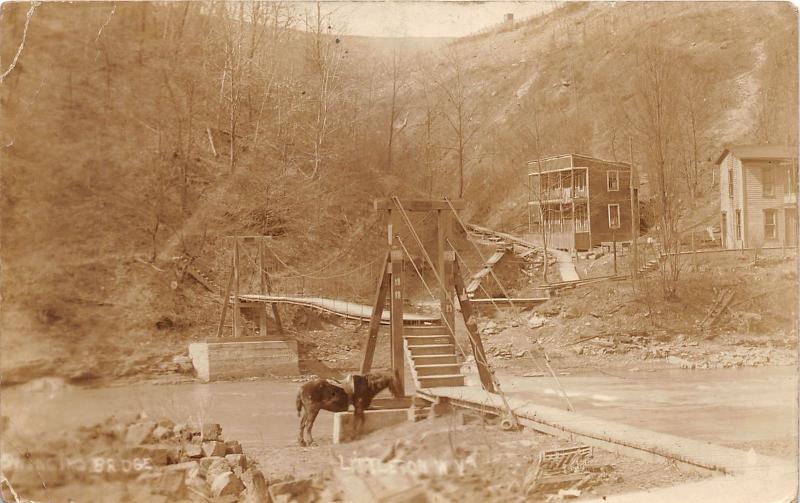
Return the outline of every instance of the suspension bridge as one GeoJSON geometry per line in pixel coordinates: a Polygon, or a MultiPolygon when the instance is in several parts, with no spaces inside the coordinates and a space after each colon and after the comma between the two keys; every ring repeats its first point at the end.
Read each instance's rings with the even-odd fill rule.
{"type": "MultiPolygon", "coordinates": [[[[275,254],[276,259],[294,274],[295,278],[281,278],[266,269],[264,238],[258,241],[258,256],[255,260],[258,292],[242,291],[239,237],[234,240],[231,274],[225,291],[218,335],[222,335],[227,311],[232,310],[234,319],[232,344],[242,340],[241,313],[242,309],[254,309],[260,319],[260,334],[266,334],[267,308],[272,308],[276,323],[280,327],[278,304],[298,305],[353,319],[369,321],[360,371],[365,374],[371,370],[381,324],[390,326],[389,348],[391,367],[401,378],[397,396],[393,400],[393,409],[380,406],[367,412],[367,426],[373,414],[384,427],[391,413],[394,421],[408,417],[424,417],[433,406],[441,404],[502,418],[501,424],[508,428],[527,427],[544,433],[574,440],[649,461],[664,460],[687,468],[714,474],[735,475],[727,480],[725,489],[736,488],[753,477],[762,476],[757,467],[784,468],[780,461],[732,449],[605,421],[575,413],[562,389],[569,411],[519,401],[506,396],[486,356],[474,316],[475,292],[479,289],[488,294],[480,281],[491,276],[503,292],[504,298],[488,299],[496,306],[503,304],[515,309],[520,307],[519,299],[511,298],[492,268],[503,259],[499,250],[488,257],[473,243],[482,268],[473,274],[455,244],[451,226],[455,221],[468,236],[471,232],[456,212],[464,205],[459,201],[442,200],[406,201],[393,197],[375,202],[375,209],[384,213],[388,238],[380,261],[369,261],[371,272],[365,267],[326,277],[328,294],[334,289],[333,296],[306,294],[307,283],[324,269],[301,275],[275,254]],[[440,308],[432,313],[406,312],[406,268],[440,308]],[[416,211],[433,215],[436,229],[433,251],[429,252],[411,216],[416,211]],[[371,306],[359,301],[359,289],[351,286],[359,273],[374,289],[371,306]],[[470,353],[476,363],[480,386],[466,386],[463,362],[470,353]],[[274,287],[278,282],[300,280],[301,295],[290,295],[274,287]],[[458,310],[466,329],[466,344],[456,336],[456,314],[458,310]],[[406,368],[415,389],[411,396],[405,392],[406,368]],[[335,294],[349,291],[354,299],[348,301],[335,294]],[[337,278],[347,278],[347,282],[335,286],[337,278]],[[464,278],[472,278],[468,286],[464,278]]],[[[333,430],[341,432],[347,413],[336,413],[333,430]]],[[[544,352],[544,363],[559,387],[559,382],[544,352]]],[[[479,229],[479,233],[486,237],[486,229],[479,229]]]]}

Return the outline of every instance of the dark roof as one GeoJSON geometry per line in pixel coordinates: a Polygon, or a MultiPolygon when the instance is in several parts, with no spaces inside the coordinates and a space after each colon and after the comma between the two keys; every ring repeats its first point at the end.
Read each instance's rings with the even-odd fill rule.
{"type": "Polygon", "coordinates": [[[797,158],[797,147],[782,145],[727,145],[715,163],[720,165],[722,161],[729,152],[733,153],[738,159],[790,159],[797,158]]]}

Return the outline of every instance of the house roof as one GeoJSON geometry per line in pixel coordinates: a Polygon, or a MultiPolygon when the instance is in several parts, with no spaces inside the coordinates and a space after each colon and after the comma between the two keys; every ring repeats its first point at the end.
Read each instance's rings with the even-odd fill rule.
{"type": "MultiPolygon", "coordinates": [[[[630,163],[624,162],[606,160],[581,154],[570,153],[568,154],[564,154],[546,157],[539,159],[530,160],[527,162],[527,166],[536,165],[541,161],[542,163],[563,158],[571,158],[571,166],[563,168],[551,169],[546,169],[542,170],[543,173],[547,172],[566,171],[572,170],[578,168],[588,168],[585,166],[579,166],[579,159],[585,159],[610,165],[616,167],[616,169],[630,169],[630,163]]],[[[530,172],[529,176],[538,175],[538,171],[536,172],[530,172]]]]}
{"type": "Polygon", "coordinates": [[[763,159],[790,159],[797,158],[797,147],[782,145],[765,145],[729,145],[725,147],[715,163],[717,165],[721,164],[723,160],[729,152],[734,154],[737,158],[754,160],[763,159]]]}

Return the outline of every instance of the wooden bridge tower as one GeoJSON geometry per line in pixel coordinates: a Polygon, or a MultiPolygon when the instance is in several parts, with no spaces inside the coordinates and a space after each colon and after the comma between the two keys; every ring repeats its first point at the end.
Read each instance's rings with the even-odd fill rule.
{"type": "MultiPolygon", "coordinates": [[[[388,250],[383,262],[383,272],[378,282],[361,369],[362,374],[370,371],[373,359],[381,319],[386,303],[386,295],[390,295],[389,307],[391,332],[390,343],[391,367],[400,377],[400,395],[404,397],[405,355],[410,350],[406,337],[420,339],[425,337],[435,339],[439,335],[421,335],[426,328],[434,329],[438,327],[405,327],[403,313],[404,257],[409,255],[407,247],[399,237],[401,227],[407,229],[436,277],[441,316],[442,339],[451,341],[455,344],[455,315],[453,293],[457,295],[469,334],[481,381],[486,390],[495,391],[482,345],[455,258],[455,253],[451,246],[453,212],[464,208],[463,200],[406,200],[401,202],[397,197],[374,200],[374,210],[386,212],[388,250]],[[436,212],[437,239],[434,257],[428,254],[409,217],[409,212],[436,212]]],[[[453,358],[439,367],[458,368],[454,353],[453,358]]],[[[421,379],[433,379],[437,376],[428,376],[421,379]]],[[[420,380],[414,372],[415,380],[420,380]]],[[[445,357],[449,355],[431,355],[445,357]]]]}

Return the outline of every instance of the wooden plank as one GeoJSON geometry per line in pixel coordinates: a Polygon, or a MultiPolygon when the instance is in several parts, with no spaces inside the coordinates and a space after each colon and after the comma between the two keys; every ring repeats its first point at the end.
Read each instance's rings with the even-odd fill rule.
{"type": "MultiPolygon", "coordinates": [[[[785,465],[785,461],[706,442],[643,429],[521,400],[511,397],[508,402],[524,426],[540,432],[651,462],[662,462],[666,460],[675,463],[679,466],[706,472],[719,472],[731,474],[742,474],[757,468],[775,469],[785,465]]],[[[500,411],[504,407],[500,396],[472,387],[443,387],[417,391],[422,398],[447,400],[451,405],[488,411],[500,411]]]]}
{"type": "Polygon", "coordinates": [[[393,247],[390,253],[390,261],[389,265],[391,273],[390,275],[391,285],[391,346],[392,370],[399,376],[398,396],[404,396],[404,368],[405,360],[403,338],[403,251],[393,247]]]}
{"type": "MultiPolygon", "coordinates": [[[[259,239],[258,244],[259,261],[258,265],[259,269],[260,289],[260,293],[263,295],[267,293],[266,288],[266,281],[264,269],[264,248],[263,241],[259,239]]],[[[263,304],[259,310],[259,316],[260,336],[267,336],[267,305],[263,304]]]]}
{"type": "Polygon", "coordinates": [[[213,293],[215,290],[213,286],[191,265],[187,265],[186,271],[192,278],[209,291],[213,293]]]}
{"type": "Polygon", "coordinates": [[[226,287],[225,294],[222,300],[222,310],[221,315],[216,334],[217,339],[222,336],[222,332],[226,318],[227,311],[229,303],[229,299],[234,279],[233,262],[228,282],[226,287]]]}
{"type": "Polygon", "coordinates": [[[461,277],[459,267],[457,261],[453,265],[453,275],[456,293],[469,337],[482,385],[485,390],[491,392],[495,392],[495,388],[488,362],[476,323],[473,317],[471,304],[464,287],[463,281],[461,277]]]}
{"type": "Polygon", "coordinates": [[[235,338],[241,337],[241,307],[239,294],[240,294],[239,256],[238,237],[234,236],[234,249],[233,260],[234,264],[233,268],[234,274],[234,291],[233,334],[235,338]]]}
{"type": "Polygon", "coordinates": [[[548,297],[536,297],[532,298],[471,298],[470,301],[474,308],[488,305],[500,307],[510,307],[512,303],[518,306],[532,306],[540,304],[551,299],[548,297]]]}
{"type": "Polygon", "coordinates": [[[388,271],[390,256],[388,250],[382,263],[382,274],[378,282],[377,288],[368,330],[364,353],[360,370],[360,374],[365,374],[370,372],[373,360],[378,333],[386,300],[386,295],[389,288],[390,278],[388,271]]]}
{"type": "MultiPolygon", "coordinates": [[[[406,211],[423,211],[446,210],[450,208],[447,201],[443,200],[406,200],[404,199],[400,201],[406,211]]],[[[380,198],[373,201],[373,208],[376,210],[393,210],[397,209],[391,198],[380,198]]],[[[458,210],[463,210],[465,206],[464,200],[451,200],[450,203],[458,210]]]]}
{"type": "Polygon", "coordinates": [[[442,292],[442,296],[440,303],[443,323],[451,335],[455,338],[455,313],[453,301],[453,269],[455,261],[455,253],[451,250],[444,252],[444,266],[442,279],[445,284],[445,288],[442,292]]]}
{"type": "Polygon", "coordinates": [[[455,319],[453,307],[452,290],[453,286],[452,281],[452,269],[455,258],[454,252],[448,249],[449,240],[451,233],[452,219],[450,205],[446,209],[437,211],[437,262],[436,266],[442,283],[439,287],[440,310],[442,317],[443,323],[451,335],[455,336],[455,319]]]}

